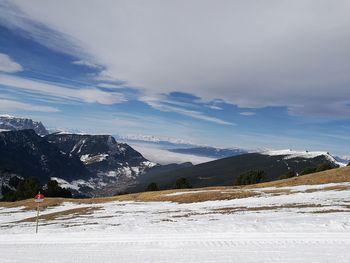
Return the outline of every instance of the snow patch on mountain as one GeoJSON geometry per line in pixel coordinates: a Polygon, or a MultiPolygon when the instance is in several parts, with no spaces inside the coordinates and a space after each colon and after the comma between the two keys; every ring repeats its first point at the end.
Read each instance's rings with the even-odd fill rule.
{"type": "Polygon", "coordinates": [[[286,160],[296,158],[302,158],[311,159],[315,158],[319,156],[323,156],[329,160],[331,162],[340,166],[346,166],[346,164],[342,162],[340,162],[328,152],[322,151],[297,151],[289,149],[285,149],[281,150],[271,150],[265,151],[260,153],[264,155],[275,156],[285,156],[284,159],[286,160]]]}
{"type": "Polygon", "coordinates": [[[106,160],[109,155],[110,154],[101,154],[95,155],[85,154],[81,156],[80,159],[84,164],[88,164],[92,163],[99,162],[106,160]]]}
{"type": "Polygon", "coordinates": [[[67,181],[61,178],[55,177],[51,177],[51,180],[54,180],[58,182],[60,186],[64,188],[78,191],[83,187],[88,187],[92,189],[95,189],[95,187],[94,183],[84,180],[80,179],[78,180],[74,180],[70,182],[67,181]]]}

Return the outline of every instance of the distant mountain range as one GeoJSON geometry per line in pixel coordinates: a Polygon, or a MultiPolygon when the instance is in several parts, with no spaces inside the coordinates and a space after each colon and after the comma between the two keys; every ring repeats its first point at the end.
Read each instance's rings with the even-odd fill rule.
{"type": "Polygon", "coordinates": [[[20,118],[7,115],[0,115],[0,131],[11,131],[18,130],[31,129],[35,131],[38,135],[45,135],[49,134],[49,133],[41,122],[34,121],[30,119],[26,118],[20,118]]]}
{"type": "MultiPolygon", "coordinates": [[[[44,185],[51,179],[57,180],[62,187],[70,188],[75,195],[100,196],[112,195],[127,191],[143,191],[150,182],[156,182],[162,189],[171,188],[178,177],[186,177],[194,187],[225,185],[232,185],[234,178],[242,173],[251,170],[264,170],[268,179],[274,179],[293,169],[297,174],[309,167],[314,167],[320,164],[326,163],[334,166],[343,165],[348,161],[336,158],[325,152],[300,152],[288,150],[276,151],[267,151],[259,153],[250,153],[246,150],[236,148],[226,149],[188,145],[183,148],[169,148],[168,150],[185,156],[194,155],[214,158],[219,160],[204,163],[194,166],[188,162],[176,164],[159,165],[147,159],[139,152],[126,143],[117,142],[113,136],[107,135],[72,134],[64,132],[49,134],[43,124],[29,119],[6,116],[1,116],[0,149],[0,183],[5,186],[10,175],[21,177],[37,177],[44,185]],[[7,174],[6,178],[2,174],[7,174]]],[[[164,141],[174,147],[179,144],[164,141]]]]}
{"type": "Polygon", "coordinates": [[[248,153],[248,150],[241,149],[237,148],[230,148],[224,149],[205,146],[197,146],[199,147],[187,148],[168,149],[169,151],[184,154],[188,154],[205,157],[213,158],[217,159],[235,156],[248,153]]]}

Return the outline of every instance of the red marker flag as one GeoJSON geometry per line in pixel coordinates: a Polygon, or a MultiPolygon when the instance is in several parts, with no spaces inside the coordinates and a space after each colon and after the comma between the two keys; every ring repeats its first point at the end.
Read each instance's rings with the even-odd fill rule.
{"type": "Polygon", "coordinates": [[[39,193],[40,194],[37,194],[34,198],[36,203],[37,202],[43,202],[44,198],[44,195],[39,193]]]}

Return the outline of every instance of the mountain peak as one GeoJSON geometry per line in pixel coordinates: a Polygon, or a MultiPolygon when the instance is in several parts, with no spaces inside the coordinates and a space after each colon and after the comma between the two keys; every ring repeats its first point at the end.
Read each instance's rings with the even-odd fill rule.
{"type": "Polygon", "coordinates": [[[0,130],[5,131],[14,131],[30,129],[34,130],[37,134],[43,136],[48,134],[48,132],[44,126],[40,121],[32,121],[34,120],[28,118],[16,117],[9,115],[0,115],[0,130]]]}

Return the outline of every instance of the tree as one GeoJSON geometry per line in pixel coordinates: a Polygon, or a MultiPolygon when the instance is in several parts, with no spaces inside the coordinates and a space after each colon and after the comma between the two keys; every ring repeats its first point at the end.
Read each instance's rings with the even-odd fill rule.
{"type": "Polygon", "coordinates": [[[319,165],[318,165],[316,169],[316,172],[319,172],[332,169],[335,167],[329,163],[323,163],[319,165]]]}
{"type": "Polygon", "coordinates": [[[72,193],[67,189],[60,187],[57,181],[56,180],[52,180],[47,183],[47,186],[43,193],[44,193],[45,196],[50,197],[59,197],[70,198],[72,197],[72,193]]]}
{"type": "Polygon", "coordinates": [[[159,187],[158,186],[155,182],[151,182],[146,188],[146,191],[159,191],[159,187]]]}
{"type": "Polygon", "coordinates": [[[260,183],[264,181],[265,179],[265,172],[261,170],[257,170],[257,171],[252,170],[242,174],[237,177],[236,178],[234,184],[235,185],[246,185],[260,183]]]}
{"type": "Polygon", "coordinates": [[[17,186],[16,191],[10,191],[4,195],[3,200],[4,201],[14,201],[32,198],[41,190],[41,186],[39,180],[36,178],[27,178],[25,179],[20,181],[17,186]]]}
{"type": "Polygon", "coordinates": [[[316,168],[314,167],[309,167],[305,169],[301,172],[301,175],[304,175],[314,173],[316,172],[316,168]]]}
{"type": "Polygon", "coordinates": [[[319,172],[332,169],[336,167],[335,166],[329,163],[323,163],[321,164],[316,167],[309,167],[302,171],[301,174],[302,175],[303,175],[319,172]]]}
{"type": "Polygon", "coordinates": [[[286,179],[294,177],[297,175],[295,171],[293,170],[289,170],[288,172],[281,176],[276,180],[279,180],[286,179]]]}
{"type": "Polygon", "coordinates": [[[192,188],[192,187],[189,182],[188,182],[186,178],[182,177],[181,177],[176,180],[174,188],[177,189],[181,189],[192,188]]]}

